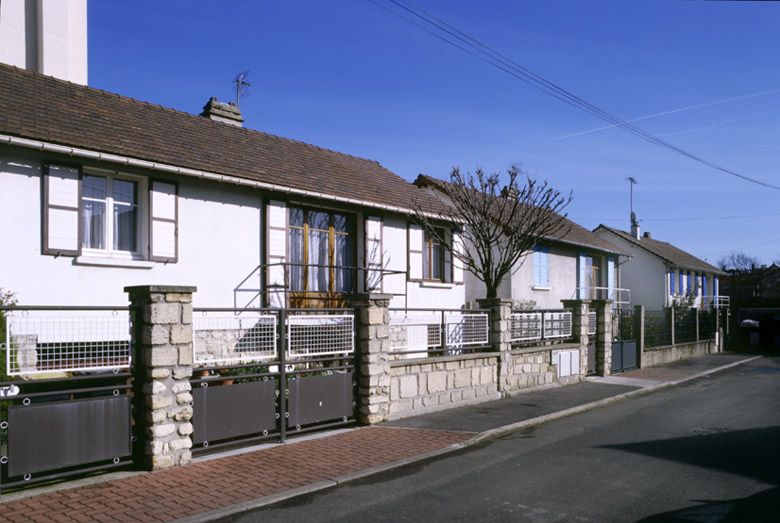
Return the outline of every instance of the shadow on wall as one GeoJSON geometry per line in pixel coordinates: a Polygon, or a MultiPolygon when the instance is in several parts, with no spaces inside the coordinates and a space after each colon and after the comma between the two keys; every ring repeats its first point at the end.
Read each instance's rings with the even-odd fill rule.
{"type": "Polygon", "coordinates": [[[604,448],[636,453],[747,477],[777,486],[744,498],[725,500],[697,500],[698,504],[674,511],[657,514],[641,520],[645,523],[667,521],[764,521],[772,514],[780,514],[780,470],[780,426],[732,431],[716,428],[703,428],[698,435],[686,437],[606,446],[604,448]]]}

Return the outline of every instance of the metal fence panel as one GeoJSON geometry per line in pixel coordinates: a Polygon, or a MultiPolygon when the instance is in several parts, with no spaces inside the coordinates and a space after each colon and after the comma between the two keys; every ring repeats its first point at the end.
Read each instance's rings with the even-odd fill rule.
{"type": "Polygon", "coordinates": [[[277,354],[278,326],[279,317],[275,314],[260,314],[249,312],[233,313],[203,312],[193,316],[193,339],[194,361],[196,365],[207,365],[260,362],[275,359],[277,354]]]}
{"type": "Polygon", "coordinates": [[[486,345],[489,341],[489,326],[487,313],[445,313],[446,339],[446,347],[459,347],[475,345],[486,345]]]}
{"type": "Polygon", "coordinates": [[[569,310],[562,312],[544,312],[544,338],[548,339],[559,338],[567,338],[571,336],[572,332],[572,314],[569,310]]]}
{"type": "Polygon", "coordinates": [[[7,376],[31,375],[54,372],[80,372],[124,369],[129,368],[131,355],[130,314],[126,311],[116,311],[112,313],[85,311],[54,311],[42,313],[23,311],[6,312],[6,369],[7,376]]]}
{"type": "Polygon", "coordinates": [[[511,313],[511,341],[522,341],[541,340],[542,334],[542,313],[538,312],[511,313]]]}
{"type": "Polygon", "coordinates": [[[288,348],[287,354],[289,358],[295,358],[307,356],[318,356],[354,353],[354,314],[339,314],[327,315],[313,314],[311,315],[303,315],[289,316],[287,320],[288,348]]]}

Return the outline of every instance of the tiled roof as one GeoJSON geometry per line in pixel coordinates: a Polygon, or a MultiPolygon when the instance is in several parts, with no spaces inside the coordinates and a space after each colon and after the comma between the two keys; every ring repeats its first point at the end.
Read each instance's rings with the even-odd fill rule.
{"type": "Polygon", "coordinates": [[[412,209],[417,201],[423,208],[436,210],[437,200],[374,161],[332,151],[301,142],[227,124],[92,88],[75,84],[0,63],[0,133],[20,137],[234,177],[406,209],[412,209]]]}
{"type": "Polygon", "coordinates": [[[632,244],[637,246],[662,259],[675,267],[718,274],[725,274],[724,272],[708,263],[682,250],[667,242],[660,241],[652,238],[643,237],[639,239],[634,238],[630,233],[601,224],[595,230],[602,229],[611,233],[632,244]]]}
{"type": "MultiPolygon", "coordinates": [[[[557,233],[547,238],[548,241],[572,245],[609,253],[622,255],[626,254],[616,246],[598,236],[589,230],[581,226],[567,217],[556,214],[563,220],[562,226],[557,233]]],[[[428,186],[441,189],[442,186],[448,182],[429,176],[420,174],[414,183],[421,187],[428,186]]]]}

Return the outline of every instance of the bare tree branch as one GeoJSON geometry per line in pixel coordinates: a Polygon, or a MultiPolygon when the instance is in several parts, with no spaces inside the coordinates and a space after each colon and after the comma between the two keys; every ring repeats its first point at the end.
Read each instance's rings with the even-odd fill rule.
{"type": "Polygon", "coordinates": [[[501,184],[499,173],[487,174],[480,169],[464,174],[457,168],[453,169],[448,182],[431,180],[435,188],[434,195],[438,198],[444,209],[439,220],[430,217],[429,211],[415,204],[415,216],[426,232],[463,264],[464,268],[473,274],[485,284],[488,298],[496,297],[498,289],[505,277],[517,269],[522,258],[542,240],[555,238],[566,233],[567,226],[566,215],[561,213],[572,200],[572,196],[564,197],[546,182],[540,183],[521,172],[519,168],[513,166],[507,170],[508,182],[505,186],[501,184]],[[439,230],[442,220],[461,224],[463,249],[448,243],[439,230]]]}

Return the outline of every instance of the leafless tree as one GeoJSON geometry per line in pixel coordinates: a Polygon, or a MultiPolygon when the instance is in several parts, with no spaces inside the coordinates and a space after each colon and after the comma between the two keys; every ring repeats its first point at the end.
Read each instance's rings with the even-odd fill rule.
{"type": "Polygon", "coordinates": [[[718,265],[721,269],[728,272],[747,273],[752,271],[756,268],[760,266],[760,259],[742,252],[733,252],[719,259],[718,265]]]}
{"type": "Polygon", "coordinates": [[[428,234],[443,246],[455,258],[461,261],[464,268],[485,284],[487,298],[495,298],[503,280],[520,266],[522,257],[533,249],[539,241],[565,233],[566,225],[565,215],[560,214],[572,200],[572,195],[564,196],[545,182],[541,183],[521,172],[517,166],[507,169],[507,183],[502,185],[500,173],[487,174],[479,168],[474,174],[462,172],[454,167],[447,182],[429,179],[441,204],[440,220],[430,217],[430,210],[416,205],[416,217],[428,234]],[[461,224],[461,245],[452,245],[439,236],[441,219],[461,224]]]}

